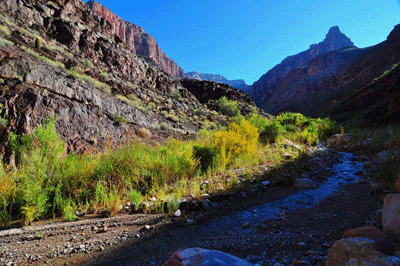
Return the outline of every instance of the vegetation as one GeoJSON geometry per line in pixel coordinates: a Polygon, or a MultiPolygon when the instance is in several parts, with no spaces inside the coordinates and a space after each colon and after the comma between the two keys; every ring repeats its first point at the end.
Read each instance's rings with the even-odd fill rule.
{"type": "MultiPolygon", "coordinates": [[[[283,145],[273,146],[259,141],[259,131],[266,133],[269,125],[277,123],[254,113],[248,120],[242,119],[240,123],[233,122],[229,127],[214,132],[203,129],[197,140],[187,141],[170,139],[163,144],[150,144],[131,139],[119,148],[106,148],[102,153],[77,155],[75,153],[67,154],[66,149],[55,130],[55,118],[51,119],[30,134],[19,136],[11,133],[9,141],[15,154],[16,169],[7,171],[3,164],[0,168],[0,219],[4,223],[21,218],[25,225],[46,215],[61,216],[65,220],[76,220],[76,210],[95,213],[104,211],[110,215],[119,213],[122,203],[130,202],[137,209],[142,201],[151,196],[158,195],[157,201],[145,208],[145,211],[165,211],[170,212],[178,208],[181,195],[195,194],[198,198],[203,193],[217,191],[222,187],[226,189],[236,187],[237,179],[224,179],[222,174],[240,167],[250,174],[258,164],[270,162],[278,166],[284,152],[291,152],[295,158],[302,153],[287,149],[283,145]],[[201,180],[211,179],[207,186],[202,186],[201,180]]],[[[289,130],[295,127],[301,128],[301,132],[316,135],[308,138],[314,142],[317,137],[325,135],[323,131],[331,128],[321,120],[310,119],[297,114],[287,114],[276,119],[285,130],[281,137],[290,137],[289,130]]],[[[275,138],[276,143],[281,138],[275,138]]]]}

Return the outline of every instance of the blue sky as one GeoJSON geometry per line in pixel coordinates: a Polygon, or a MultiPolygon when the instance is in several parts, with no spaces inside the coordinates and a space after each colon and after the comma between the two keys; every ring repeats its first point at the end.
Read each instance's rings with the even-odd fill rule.
{"type": "Polygon", "coordinates": [[[349,0],[328,1],[323,0],[157,0],[135,1],[97,0],[122,18],[140,26],[148,33],[154,37],[163,51],[187,72],[192,71],[222,75],[229,79],[243,79],[250,85],[286,57],[308,49],[309,45],[320,42],[324,39],[330,27],[336,25],[359,47],[367,47],[384,41],[395,25],[400,24],[400,0],[361,1],[349,0]]]}

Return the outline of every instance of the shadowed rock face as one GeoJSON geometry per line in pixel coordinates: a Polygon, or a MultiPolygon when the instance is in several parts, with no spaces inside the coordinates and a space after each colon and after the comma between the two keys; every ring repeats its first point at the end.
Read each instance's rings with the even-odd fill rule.
{"type": "Polygon", "coordinates": [[[345,47],[353,47],[354,43],[340,31],[338,25],[331,28],[323,41],[317,44],[311,45],[309,49],[296,55],[287,57],[279,64],[269,71],[253,84],[250,90],[250,94],[257,104],[262,107],[265,111],[269,112],[276,113],[283,109],[296,109],[290,104],[282,102],[277,98],[282,97],[282,100],[303,95],[308,95],[311,82],[308,77],[318,76],[334,73],[345,63],[352,58],[349,53],[330,53],[345,47]],[[276,96],[278,91],[281,96],[276,96]],[[329,52],[329,56],[322,56],[328,54],[329,52]]]}
{"type": "Polygon", "coordinates": [[[102,18],[110,24],[114,33],[131,49],[139,56],[143,58],[152,65],[157,65],[164,71],[169,74],[177,76],[183,76],[184,72],[182,68],[181,68],[160,49],[154,38],[148,34],[140,27],[124,20],[99,3],[92,0],[86,3],[102,18]]]}

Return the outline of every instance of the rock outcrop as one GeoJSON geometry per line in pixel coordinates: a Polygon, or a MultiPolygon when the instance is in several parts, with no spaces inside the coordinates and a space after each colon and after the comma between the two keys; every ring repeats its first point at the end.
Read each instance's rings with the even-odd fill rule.
{"type": "Polygon", "coordinates": [[[316,116],[329,116],[338,121],[353,120],[357,121],[361,124],[370,123],[386,123],[399,121],[400,108],[398,104],[400,97],[398,88],[400,83],[399,75],[400,71],[400,53],[398,48],[400,44],[400,27],[396,26],[385,41],[377,45],[365,48],[348,47],[339,48],[340,46],[350,44],[349,40],[343,37],[337,28],[333,28],[327,36],[326,40],[313,48],[294,56],[288,58],[271,70],[252,86],[251,94],[257,105],[267,112],[274,114],[286,111],[300,112],[307,115],[316,116]],[[334,36],[338,36],[342,41],[338,41],[334,36]],[[328,51],[335,48],[339,49],[328,51]]]}
{"type": "Polygon", "coordinates": [[[243,79],[233,80],[229,80],[223,76],[222,75],[214,74],[206,74],[193,71],[191,72],[185,73],[185,77],[188,78],[193,78],[199,80],[213,81],[214,82],[223,83],[229,85],[242,91],[248,94],[250,91],[250,86],[246,84],[244,80],[243,79]]]}
{"type": "Polygon", "coordinates": [[[382,220],[382,225],[385,233],[389,234],[396,238],[396,240],[400,242],[400,194],[390,194],[385,197],[385,199],[382,220]]]}
{"type": "Polygon", "coordinates": [[[126,138],[141,135],[140,130],[144,127],[156,137],[164,138],[169,135],[196,132],[201,125],[189,117],[197,116],[201,119],[219,120],[220,116],[203,107],[197,99],[175,79],[153,67],[119,42],[109,25],[80,0],[58,0],[50,2],[43,0],[31,0],[21,1],[7,0],[0,3],[0,103],[2,107],[1,117],[7,121],[6,125],[2,124],[0,128],[0,156],[8,151],[7,141],[10,133],[29,133],[46,119],[57,115],[56,130],[70,150],[81,151],[94,148],[102,148],[108,142],[115,144],[123,142],[126,138]]]}
{"type": "Polygon", "coordinates": [[[253,84],[250,90],[250,94],[258,106],[262,107],[265,111],[275,113],[285,110],[296,109],[297,103],[317,90],[320,84],[314,82],[316,77],[336,73],[342,65],[352,59],[355,54],[353,42],[340,31],[338,26],[331,28],[323,41],[317,44],[311,45],[309,49],[296,55],[287,57],[279,64],[269,71],[253,84]],[[290,103],[295,101],[295,107],[290,103]],[[338,52],[332,52],[340,49],[342,49],[338,52]],[[342,48],[350,47],[346,49],[342,48]]]}
{"type": "Polygon", "coordinates": [[[329,252],[328,259],[326,265],[329,266],[344,266],[348,265],[357,266],[376,266],[374,265],[391,266],[400,265],[400,259],[396,257],[384,254],[374,249],[373,245],[375,241],[367,238],[357,237],[352,238],[348,238],[337,241],[332,247],[329,252]]]}
{"type": "Polygon", "coordinates": [[[87,4],[102,18],[111,25],[112,31],[131,49],[140,57],[144,58],[148,62],[153,65],[159,66],[164,71],[169,74],[177,76],[183,76],[184,72],[182,68],[181,68],[160,49],[154,38],[147,33],[139,26],[124,20],[96,1],[90,0],[87,4]]]}

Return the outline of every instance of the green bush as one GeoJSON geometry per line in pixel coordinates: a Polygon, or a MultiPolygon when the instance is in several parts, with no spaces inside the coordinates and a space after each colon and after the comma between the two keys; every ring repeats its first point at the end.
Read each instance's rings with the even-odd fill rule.
{"type": "Polygon", "coordinates": [[[396,188],[396,180],[400,173],[400,156],[396,155],[397,154],[393,154],[390,156],[384,161],[379,165],[374,176],[375,181],[379,183],[380,184],[384,185],[385,188],[389,189],[393,192],[399,192],[396,188]]]}
{"type": "Polygon", "coordinates": [[[223,114],[227,116],[232,117],[240,115],[240,110],[239,110],[237,101],[228,100],[226,96],[222,96],[218,101],[219,105],[219,111],[223,114]]]}
{"type": "Polygon", "coordinates": [[[199,160],[201,169],[203,171],[205,171],[214,164],[218,156],[218,151],[216,147],[214,146],[198,145],[194,145],[193,148],[194,157],[199,160]]]}

